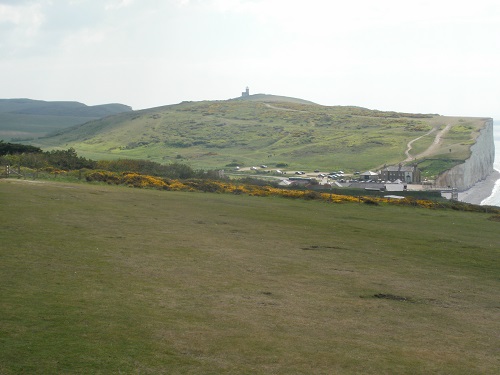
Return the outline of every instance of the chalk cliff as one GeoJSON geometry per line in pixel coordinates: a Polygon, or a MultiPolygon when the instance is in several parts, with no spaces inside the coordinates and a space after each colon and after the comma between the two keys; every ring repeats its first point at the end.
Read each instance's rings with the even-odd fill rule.
{"type": "Polygon", "coordinates": [[[494,171],[494,165],[495,151],[493,129],[493,119],[487,119],[483,128],[477,137],[475,144],[471,146],[471,156],[462,164],[456,166],[440,175],[436,180],[436,185],[440,187],[446,187],[450,186],[457,189],[462,190],[468,189],[478,182],[486,179],[488,175],[494,171]]]}

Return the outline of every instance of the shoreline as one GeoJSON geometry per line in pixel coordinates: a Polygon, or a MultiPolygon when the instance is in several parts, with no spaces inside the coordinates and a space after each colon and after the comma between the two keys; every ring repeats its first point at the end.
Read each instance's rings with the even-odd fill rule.
{"type": "Polygon", "coordinates": [[[492,193],[496,183],[500,178],[500,171],[495,170],[487,176],[487,178],[474,184],[472,187],[467,190],[458,193],[458,200],[462,202],[479,205],[485,199],[489,197],[492,193]]]}

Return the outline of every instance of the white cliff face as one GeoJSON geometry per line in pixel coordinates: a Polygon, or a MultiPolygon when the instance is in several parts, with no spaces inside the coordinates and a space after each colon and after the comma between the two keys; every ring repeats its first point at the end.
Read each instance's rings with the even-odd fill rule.
{"type": "Polygon", "coordinates": [[[493,129],[493,119],[488,119],[485,123],[485,125],[478,136],[475,144],[471,146],[471,156],[462,164],[456,166],[440,175],[436,180],[436,185],[440,187],[451,187],[463,190],[470,188],[476,183],[485,179],[494,169],[494,165],[495,151],[493,129]]]}

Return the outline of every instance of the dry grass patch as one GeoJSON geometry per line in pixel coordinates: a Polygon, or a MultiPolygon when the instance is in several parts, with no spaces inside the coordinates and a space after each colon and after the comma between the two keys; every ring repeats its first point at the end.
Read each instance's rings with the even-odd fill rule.
{"type": "Polygon", "coordinates": [[[34,184],[0,181],[1,226],[0,303],[0,373],[181,373],[185,374],[396,373],[495,373],[498,363],[498,302],[499,282],[498,223],[488,220],[488,214],[352,204],[335,204],[242,196],[139,190],[106,186],[34,184]],[[373,297],[377,295],[403,297],[407,299],[373,297]]]}

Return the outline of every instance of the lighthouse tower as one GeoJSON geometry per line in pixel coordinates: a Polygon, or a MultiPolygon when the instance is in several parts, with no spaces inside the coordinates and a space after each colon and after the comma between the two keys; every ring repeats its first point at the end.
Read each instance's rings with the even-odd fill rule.
{"type": "Polygon", "coordinates": [[[247,86],[245,91],[243,93],[242,91],[241,97],[248,97],[249,95],[249,87],[247,86]]]}

